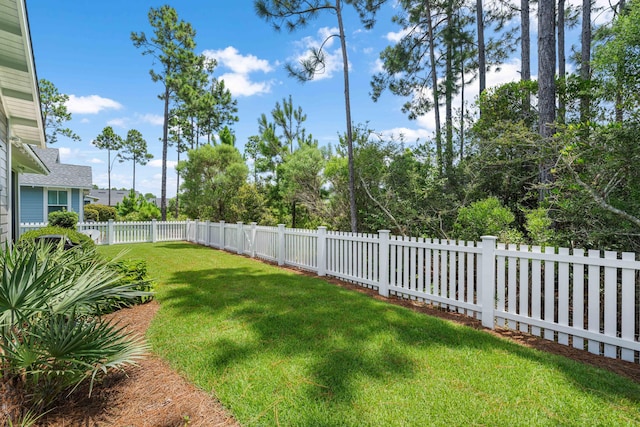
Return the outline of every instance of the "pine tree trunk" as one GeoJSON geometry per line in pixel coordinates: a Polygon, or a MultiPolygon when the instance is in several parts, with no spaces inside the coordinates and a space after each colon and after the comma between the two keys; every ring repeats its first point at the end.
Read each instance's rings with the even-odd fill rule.
{"type": "Polygon", "coordinates": [[[167,202],[166,198],[167,192],[167,161],[168,141],[169,107],[170,97],[169,99],[170,91],[169,87],[165,82],[164,107],[163,138],[162,159],[161,197],[161,217],[162,221],[166,221],[167,215],[167,202]]]}
{"type": "MultiPolygon", "coordinates": [[[[615,120],[618,124],[623,122],[623,110],[622,105],[623,101],[622,98],[621,85],[618,81],[616,90],[615,113],[615,120]]],[[[625,4],[625,0],[620,0],[618,5],[617,16],[618,18],[624,14],[625,4]]],[[[616,74],[621,75],[620,71],[616,74]]],[[[618,68],[620,67],[620,64],[617,64],[618,68]]]]}
{"type": "Polygon", "coordinates": [[[431,13],[430,0],[425,0],[424,3],[427,19],[429,43],[429,51],[430,59],[432,84],[433,100],[433,104],[435,120],[436,157],[436,159],[439,175],[443,174],[442,140],[441,122],[439,104],[438,77],[436,64],[435,49],[435,44],[432,19],[431,13]]]}
{"type": "MultiPolygon", "coordinates": [[[[176,197],[175,216],[177,220],[179,216],[179,206],[180,206],[179,202],[180,198],[179,194],[180,182],[180,178],[179,174],[177,174],[176,179],[177,183],[176,184],[176,197]]],[[[179,164],[180,160],[180,140],[178,140],[177,143],[177,161],[179,164]]]]}
{"type": "Polygon", "coordinates": [[[566,86],[565,82],[566,68],[565,43],[565,0],[558,0],[558,7],[557,30],[558,38],[557,42],[558,60],[558,75],[561,86],[563,90],[558,99],[558,122],[562,124],[566,123],[566,109],[565,100],[566,86]]]}
{"type": "Polygon", "coordinates": [[[484,29],[483,6],[482,0],[476,0],[477,28],[478,57],[479,87],[479,94],[482,94],[486,87],[486,57],[485,52],[484,29]]]}
{"type": "MultiPolygon", "coordinates": [[[[591,0],[583,0],[582,5],[581,50],[580,79],[585,82],[589,81],[591,73],[590,68],[591,38],[591,0]]],[[[590,101],[589,96],[586,94],[580,98],[580,121],[584,123],[590,120],[590,101]]]]}
{"type": "Polygon", "coordinates": [[[351,232],[357,233],[357,217],[355,195],[355,174],[353,148],[353,141],[350,104],[349,79],[348,61],[344,28],[342,17],[341,4],[341,0],[336,0],[336,11],[339,27],[339,32],[343,61],[344,91],[345,98],[347,146],[348,150],[349,187],[350,215],[351,232]]]}
{"type": "MultiPolygon", "coordinates": [[[[528,81],[531,79],[530,64],[530,23],[529,0],[521,0],[521,81],[528,81]]],[[[528,90],[523,100],[523,111],[525,124],[531,126],[532,122],[531,117],[531,97],[528,90]]]]}
{"type": "MultiPolygon", "coordinates": [[[[556,119],[556,94],[555,77],[556,55],[555,30],[555,1],[540,1],[538,8],[538,81],[539,85],[538,96],[539,124],[539,133],[542,138],[542,144],[547,146],[554,133],[554,123],[556,119]]],[[[543,154],[539,169],[539,181],[541,185],[540,200],[544,199],[547,193],[546,185],[552,181],[551,172],[551,164],[543,154]]],[[[543,145],[542,152],[546,151],[543,145]]]]}
{"type": "Polygon", "coordinates": [[[445,39],[446,46],[445,71],[445,126],[446,144],[444,156],[445,162],[445,175],[449,177],[452,171],[453,157],[453,115],[452,108],[454,85],[453,58],[454,60],[453,21],[454,14],[453,10],[453,6],[450,2],[447,6],[447,35],[445,39]]]}

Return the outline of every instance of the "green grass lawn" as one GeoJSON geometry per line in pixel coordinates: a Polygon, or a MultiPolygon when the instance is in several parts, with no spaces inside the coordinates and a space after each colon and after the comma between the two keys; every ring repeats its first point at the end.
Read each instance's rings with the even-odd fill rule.
{"type": "MultiPolygon", "coordinates": [[[[578,426],[640,425],[640,385],[617,375],[557,356],[522,347],[491,335],[370,298],[362,294],[243,257],[185,243],[131,244],[127,258],[146,259],[152,276],[157,280],[157,298],[162,306],[148,333],[153,350],[199,387],[214,394],[228,408],[242,425],[330,426],[515,425],[573,425],[578,426]]],[[[111,256],[123,250],[122,246],[101,247],[100,251],[111,256]]]]}

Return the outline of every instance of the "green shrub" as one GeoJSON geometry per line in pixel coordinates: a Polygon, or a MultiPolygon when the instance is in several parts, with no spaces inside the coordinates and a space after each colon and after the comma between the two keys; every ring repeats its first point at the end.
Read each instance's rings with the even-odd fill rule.
{"type": "Polygon", "coordinates": [[[98,211],[98,217],[97,221],[103,222],[111,219],[115,221],[117,214],[117,210],[113,207],[108,206],[100,204],[91,204],[89,208],[98,211]]]}
{"type": "Polygon", "coordinates": [[[128,196],[123,198],[122,202],[118,203],[116,207],[119,219],[130,221],[149,221],[153,219],[161,219],[161,211],[156,205],[146,200],[142,195],[137,195],[132,189],[128,196]]]}
{"type": "Polygon", "coordinates": [[[118,285],[122,286],[146,293],[134,298],[113,298],[109,300],[99,308],[101,314],[109,313],[124,307],[128,307],[139,304],[146,303],[152,299],[153,283],[148,276],[146,260],[120,260],[111,262],[110,265],[117,273],[119,277],[118,285]]]}
{"type": "Polygon", "coordinates": [[[75,229],[78,223],[79,218],[76,212],[61,210],[63,211],[56,211],[49,213],[48,218],[48,226],[54,226],[61,227],[71,229],[75,229]]]}
{"type": "Polygon", "coordinates": [[[26,232],[20,236],[19,242],[32,242],[38,237],[45,235],[53,234],[55,235],[59,234],[67,236],[74,244],[79,244],[85,249],[96,247],[95,244],[89,236],[68,228],[48,226],[43,228],[26,232]]]}
{"type": "Polygon", "coordinates": [[[466,207],[460,208],[458,215],[453,228],[455,237],[462,240],[470,240],[479,241],[482,235],[490,235],[497,236],[500,241],[505,242],[517,243],[522,241],[522,234],[517,230],[509,226],[515,221],[515,216],[508,208],[503,206],[497,198],[493,197],[475,202],[466,207]]]}
{"type": "Polygon", "coordinates": [[[530,210],[525,212],[526,222],[524,226],[528,234],[532,244],[545,246],[545,245],[554,243],[556,237],[552,225],[552,221],[548,215],[548,210],[543,207],[538,207],[540,208],[530,210]]]}
{"type": "Polygon", "coordinates": [[[99,212],[95,209],[91,208],[87,206],[84,210],[84,221],[98,221],[99,219],[99,212]]]}

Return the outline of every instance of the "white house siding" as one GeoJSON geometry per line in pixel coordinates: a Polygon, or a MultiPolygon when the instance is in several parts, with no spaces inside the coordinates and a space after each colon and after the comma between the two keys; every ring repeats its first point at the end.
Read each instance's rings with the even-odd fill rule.
{"type": "Polygon", "coordinates": [[[10,218],[9,214],[10,206],[9,202],[10,192],[8,175],[10,172],[8,169],[8,154],[7,150],[9,145],[8,136],[8,125],[7,118],[3,111],[3,107],[0,103],[0,246],[4,247],[5,243],[10,239],[10,218]]]}

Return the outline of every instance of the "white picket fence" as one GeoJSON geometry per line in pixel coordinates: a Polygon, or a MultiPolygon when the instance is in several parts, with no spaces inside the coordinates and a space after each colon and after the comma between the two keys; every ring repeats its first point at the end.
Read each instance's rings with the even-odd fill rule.
{"type": "Polygon", "coordinates": [[[418,300],[481,319],[485,327],[517,330],[596,354],[638,363],[640,359],[640,263],[635,254],[548,247],[497,244],[495,237],[485,236],[481,242],[463,242],[395,236],[384,230],[374,234],[359,234],[327,231],[324,226],[314,230],[305,230],[251,225],[187,221],[187,240],[194,242],[315,272],[320,276],[331,276],[374,289],[384,296],[391,294],[418,300]]]}
{"type": "MultiPolygon", "coordinates": [[[[314,230],[289,229],[283,226],[267,227],[254,224],[194,221],[176,222],[108,222],[100,223],[80,223],[77,230],[96,236],[97,244],[112,244],[187,240],[196,243],[311,271],[321,276],[331,276],[374,289],[384,296],[395,295],[418,300],[481,319],[485,327],[517,330],[596,354],[640,363],[640,264],[635,253],[621,253],[606,251],[498,244],[495,237],[487,236],[480,242],[465,242],[394,236],[385,230],[372,234],[327,231],[324,226],[314,230]]],[[[45,226],[45,224],[21,224],[21,232],[45,226]]]]}
{"type": "MultiPolygon", "coordinates": [[[[186,240],[187,221],[155,221],[157,220],[142,222],[118,222],[110,220],[107,222],[85,222],[77,224],[77,230],[92,237],[97,244],[106,244],[108,245],[134,243],[168,241],[182,241],[186,240]]],[[[30,230],[43,228],[48,225],[45,223],[20,223],[20,235],[30,230]]]]}

